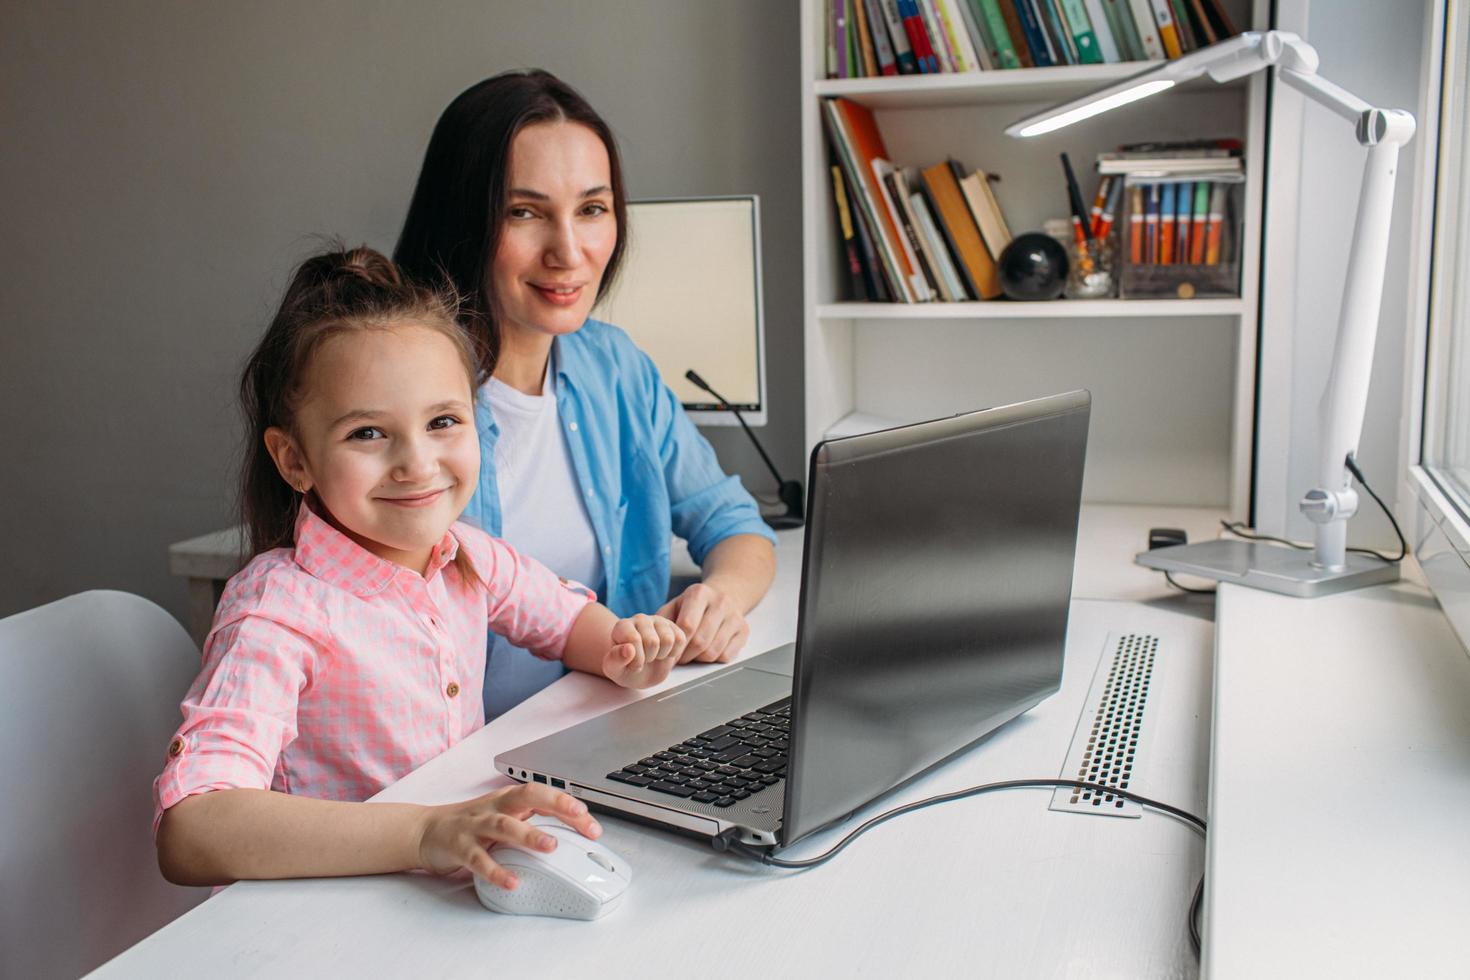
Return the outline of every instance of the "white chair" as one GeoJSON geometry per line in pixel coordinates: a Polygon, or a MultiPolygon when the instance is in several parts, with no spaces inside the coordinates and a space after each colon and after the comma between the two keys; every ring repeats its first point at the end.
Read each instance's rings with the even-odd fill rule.
{"type": "Polygon", "coordinates": [[[160,876],[151,835],[152,781],[162,767],[169,737],[180,721],[179,703],[200,664],[199,651],[179,623],[152,602],[123,592],[93,590],[0,620],[0,884],[0,977],[75,977],[98,966],[201,901],[209,890],[172,886],[160,876]]]}

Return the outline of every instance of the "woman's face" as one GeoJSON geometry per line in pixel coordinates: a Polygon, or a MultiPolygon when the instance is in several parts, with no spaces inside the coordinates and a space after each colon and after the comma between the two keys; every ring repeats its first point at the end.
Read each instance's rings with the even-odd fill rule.
{"type": "Polygon", "coordinates": [[[618,236],[608,152],[597,134],[582,124],[560,121],[526,125],[514,138],[511,150],[509,187],[500,240],[490,271],[491,285],[501,305],[501,337],[507,348],[515,347],[518,334],[562,335],[578,330],[587,319],[618,236]]]}

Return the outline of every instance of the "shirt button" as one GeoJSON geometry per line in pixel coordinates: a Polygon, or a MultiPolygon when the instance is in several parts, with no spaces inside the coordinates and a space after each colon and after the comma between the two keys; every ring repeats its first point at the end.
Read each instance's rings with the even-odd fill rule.
{"type": "Polygon", "coordinates": [[[168,754],[171,758],[180,755],[184,748],[184,741],[179,737],[173,738],[168,747],[168,754]]]}
{"type": "Polygon", "coordinates": [[[592,488],[589,486],[585,488],[584,487],[584,491],[587,496],[592,496],[593,492],[592,488]]]}
{"type": "Polygon", "coordinates": [[[570,431],[574,432],[578,431],[578,426],[576,421],[570,422],[568,427],[570,431]]]}
{"type": "Polygon", "coordinates": [[[605,555],[606,554],[610,555],[611,551],[611,546],[604,546],[603,550],[605,555]]]}
{"type": "Polygon", "coordinates": [[[452,698],[457,696],[460,691],[460,686],[455,682],[451,682],[446,689],[446,694],[452,698]]]}

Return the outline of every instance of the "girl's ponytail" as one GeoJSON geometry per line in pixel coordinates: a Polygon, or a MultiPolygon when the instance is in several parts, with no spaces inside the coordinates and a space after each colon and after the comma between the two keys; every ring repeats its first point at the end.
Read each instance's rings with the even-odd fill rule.
{"type": "Polygon", "coordinates": [[[296,271],[272,322],[245,366],[240,383],[240,400],[245,422],[246,442],[240,480],[240,514],[248,536],[249,556],[292,544],[300,494],[283,480],[266,446],[265,431],[275,426],[292,432],[293,416],[302,399],[302,387],[312,355],[328,338],[354,330],[388,328],[406,321],[441,331],[456,344],[473,386],[478,358],[474,343],[457,324],[459,302],[449,286],[429,286],[406,280],[391,260],[364,245],[349,250],[336,241],[332,250],[306,260],[296,271]]]}

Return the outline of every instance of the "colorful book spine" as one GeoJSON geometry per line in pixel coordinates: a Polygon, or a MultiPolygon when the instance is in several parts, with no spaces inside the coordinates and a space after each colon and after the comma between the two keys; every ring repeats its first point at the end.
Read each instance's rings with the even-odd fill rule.
{"type": "Polygon", "coordinates": [[[1146,224],[1144,189],[1139,184],[1129,188],[1130,193],[1129,228],[1130,260],[1133,265],[1142,264],[1145,256],[1146,224]]]}
{"type": "Polygon", "coordinates": [[[848,51],[847,0],[831,0],[833,8],[833,27],[836,64],[836,76],[840,78],[848,77],[848,51]]]}
{"type": "Polygon", "coordinates": [[[936,7],[942,27],[945,32],[955,57],[956,71],[979,71],[981,67],[978,53],[971,41],[970,33],[959,9],[964,5],[964,0],[935,0],[936,7]]]}
{"type": "Polygon", "coordinates": [[[1105,63],[1098,40],[1083,0],[1060,0],[1062,14],[1066,22],[1077,51],[1079,64],[1105,63]]]}
{"type": "Polygon", "coordinates": [[[1059,0],[1034,0],[1034,6],[1054,52],[1060,63],[1071,65],[1079,63],[1077,53],[1059,5],[1059,0]]]}
{"type": "Polygon", "coordinates": [[[1006,69],[1020,68],[1022,64],[1012,40],[998,0],[970,0],[977,4],[982,18],[983,27],[994,48],[994,55],[999,67],[1006,69]]]}
{"type": "Polygon", "coordinates": [[[1168,59],[1176,59],[1182,56],[1183,52],[1179,34],[1170,5],[1170,0],[1150,0],[1153,16],[1158,29],[1158,35],[1168,59]]]}
{"type": "Polygon", "coordinates": [[[1164,183],[1160,192],[1159,221],[1159,246],[1156,260],[1158,264],[1171,264],[1174,256],[1176,220],[1176,185],[1172,183],[1164,183]]]}
{"type": "Polygon", "coordinates": [[[1020,20],[1017,3],[1025,3],[1025,0],[998,0],[1001,12],[1007,26],[1008,32],[1023,67],[1034,67],[1035,63],[1020,20]]]}
{"type": "Polygon", "coordinates": [[[840,166],[834,165],[830,167],[839,227],[848,260],[854,298],[863,301],[871,300],[865,280],[862,259],[858,247],[843,181],[840,166]]]}
{"type": "Polygon", "coordinates": [[[1175,246],[1171,260],[1177,264],[1187,264],[1189,260],[1193,201],[1193,182],[1183,182],[1178,185],[1176,194],[1175,246]]]}
{"type": "Polygon", "coordinates": [[[919,192],[915,191],[910,194],[910,205],[931,252],[934,256],[941,277],[945,283],[948,291],[955,297],[955,301],[963,301],[969,298],[950,255],[924,197],[919,192]]]}
{"type": "Polygon", "coordinates": [[[887,25],[880,0],[861,0],[866,10],[875,55],[881,75],[896,75],[897,69],[893,48],[888,35],[887,25]]]}
{"type": "Polygon", "coordinates": [[[1020,21],[1025,40],[1035,65],[1039,67],[1047,67],[1057,64],[1044,31],[1036,16],[1035,10],[1027,0],[1015,0],[1014,6],[1020,21]]]}
{"type": "Polygon", "coordinates": [[[1221,250],[1226,189],[1225,183],[1215,183],[1211,195],[1207,223],[1208,221],[1205,259],[1205,263],[1211,265],[1219,264],[1221,257],[1221,250]]]}
{"type": "Polygon", "coordinates": [[[937,71],[941,73],[951,73],[956,71],[952,52],[949,48],[947,39],[938,22],[936,0],[915,0],[924,29],[925,34],[934,53],[937,71]]]}
{"type": "Polygon", "coordinates": [[[995,50],[982,25],[972,0],[952,0],[954,6],[957,10],[975,53],[980,70],[994,70],[1001,67],[995,56],[995,50]]]}
{"type": "Polygon", "coordinates": [[[1160,200],[1161,190],[1159,184],[1150,184],[1148,188],[1145,215],[1145,261],[1149,264],[1157,264],[1159,260],[1159,236],[1160,200]]]}
{"type": "Polygon", "coordinates": [[[916,57],[913,52],[898,4],[898,0],[879,0],[884,20],[888,29],[888,33],[893,49],[898,74],[915,74],[920,72],[916,57]]]}
{"type": "Polygon", "coordinates": [[[1202,181],[1195,183],[1193,207],[1193,213],[1191,221],[1191,234],[1189,262],[1196,265],[1203,264],[1205,259],[1210,190],[1211,185],[1207,182],[1202,181]]]}
{"type": "Polygon", "coordinates": [[[857,27],[859,52],[862,75],[866,77],[874,77],[880,73],[878,67],[873,40],[869,28],[865,0],[853,0],[853,11],[857,27]]]}
{"type": "Polygon", "coordinates": [[[1123,61],[1144,60],[1145,56],[1137,32],[1127,0],[1101,0],[1109,26],[1120,51],[1123,61]]]}
{"type": "Polygon", "coordinates": [[[913,271],[910,276],[910,286],[918,302],[927,302],[935,299],[932,274],[926,267],[918,250],[918,243],[915,231],[907,219],[906,211],[899,204],[902,198],[893,179],[894,168],[887,160],[873,160],[872,166],[882,200],[894,227],[900,231],[899,242],[909,266],[913,271]]]}
{"type": "Polygon", "coordinates": [[[916,0],[899,0],[899,7],[903,17],[903,23],[920,69],[921,73],[938,73],[938,64],[935,54],[928,41],[916,0]]]}
{"type": "Polygon", "coordinates": [[[1144,58],[1150,60],[1163,60],[1166,55],[1158,33],[1151,8],[1151,0],[1129,0],[1129,10],[1141,44],[1144,58]]]}
{"type": "Polygon", "coordinates": [[[1125,60],[1120,53],[1106,18],[1102,0],[1081,0],[1097,41],[1099,52],[1104,63],[1115,63],[1125,60]]]}
{"type": "Polygon", "coordinates": [[[1186,8],[1186,0],[1169,0],[1173,21],[1177,31],[1181,48],[1184,53],[1195,50],[1200,46],[1195,37],[1186,8]]]}

